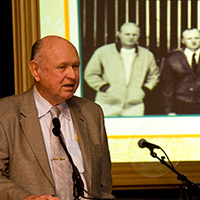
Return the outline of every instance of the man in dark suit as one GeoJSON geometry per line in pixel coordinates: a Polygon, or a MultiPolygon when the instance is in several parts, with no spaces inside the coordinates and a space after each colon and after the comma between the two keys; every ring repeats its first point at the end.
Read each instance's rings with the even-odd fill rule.
{"type": "Polygon", "coordinates": [[[161,75],[161,82],[162,92],[164,99],[164,109],[166,114],[200,114],[200,63],[199,59],[200,51],[200,32],[196,29],[188,29],[182,32],[182,42],[186,47],[183,49],[178,49],[173,51],[166,57],[161,75]]]}
{"type": "MultiPolygon", "coordinates": [[[[53,36],[48,36],[34,43],[32,50],[32,56],[29,67],[34,79],[34,86],[29,90],[22,94],[5,98],[0,100],[0,199],[5,200],[24,200],[40,200],[44,199],[51,200],[65,200],[70,198],[63,199],[59,196],[59,192],[56,180],[56,176],[52,162],[51,155],[50,128],[51,118],[50,112],[51,108],[56,106],[60,111],[59,117],[61,125],[61,132],[63,135],[64,141],[74,162],[79,170],[86,188],[94,197],[112,199],[111,189],[112,187],[110,170],[111,165],[107,141],[104,124],[104,119],[101,108],[93,102],[73,95],[78,87],[79,81],[79,67],[80,63],[77,51],[71,43],[61,37],[53,36]]],[[[61,180],[66,184],[66,180],[61,180]]]]}

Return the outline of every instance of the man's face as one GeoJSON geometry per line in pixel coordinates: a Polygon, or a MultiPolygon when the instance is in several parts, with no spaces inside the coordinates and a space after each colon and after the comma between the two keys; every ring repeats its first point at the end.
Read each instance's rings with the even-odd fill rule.
{"type": "Polygon", "coordinates": [[[198,30],[194,29],[190,30],[188,30],[183,33],[183,36],[182,43],[186,45],[185,46],[189,49],[193,51],[197,50],[200,46],[200,34],[198,30]]]}
{"type": "Polygon", "coordinates": [[[45,49],[45,53],[43,59],[43,60],[39,66],[38,75],[39,73],[39,79],[37,82],[37,88],[41,95],[46,99],[52,104],[55,105],[63,102],[72,97],[76,90],[78,86],[79,82],[79,67],[80,63],[78,55],[74,47],[68,44],[64,41],[60,41],[49,45],[49,49],[45,49]]]}
{"type": "Polygon", "coordinates": [[[126,24],[122,26],[118,36],[119,36],[122,47],[127,48],[125,49],[129,49],[134,48],[134,47],[138,42],[140,34],[140,30],[139,29],[136,25],[132,24],[126,24]]]}

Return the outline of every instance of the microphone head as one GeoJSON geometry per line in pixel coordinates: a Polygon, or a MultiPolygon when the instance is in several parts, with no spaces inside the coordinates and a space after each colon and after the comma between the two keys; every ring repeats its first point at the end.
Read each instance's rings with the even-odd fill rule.
{"type": "Polygon", "coordinates": [[[52,131],[55,136],[59,136],[60,134],[60,129],[58,129],[54,127],[52,130],[52,131]]]}
{"type": "Polygon", "coordinates": [[[60,126],[61,128],[60,122],[58,118],[53,118],[52,121],[54,128],[53,127],[52,131],[55,136],[59,136],[60,134],[60,126]]]}
{"type": "Polygon", "coordinates": [[[145,139],[140,139],[138,142],[138,146],[141,148],[145,148],[147,146],[145,145],[146,141],[145,139]]]}
{"type": "Polygon", "coordinates": [[[61,125],[60,127],[60,122],[58,118],[53,118],[52,121],[53,125],[56,129],[60,129],[61,125]]]}

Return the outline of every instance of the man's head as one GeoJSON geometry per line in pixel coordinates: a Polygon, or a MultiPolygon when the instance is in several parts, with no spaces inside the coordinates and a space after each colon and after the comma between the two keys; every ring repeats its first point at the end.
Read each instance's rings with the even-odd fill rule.
{"type": "Polygon", "coordinates": [[[187,30],[183,31],[182,36],[182,43],[189,49],[193,51],[197,50],[200,46],[200,33],[197,29],[193,28],[195,29],[185,29],[187,30]]]}
{"type": "Polygon", "coordinates": [[[122,48],[123,47],[127,49],[129,49],[134,48],[137,43],[138,45],[138,41],[140,36],[140,28],[134,23],[128,22],[130,23],[124,23],[121,27],[119,32],[118,33],[118,37],[120,40],[122,48]]]}
{"type": "Polygon", "coordinates": [[[80,62],[78,54],[75,47],[68,41],[63,38],[56,36],[47,36],[42,39],[38,40],[33,46],[31,59],[29,63],[29,67],[32,74],[34,78],[36,88],[43,97],[53,105],[56,105],[61,103],[72,97],[76,90],[79,84],[79,68],[80,62]]]}

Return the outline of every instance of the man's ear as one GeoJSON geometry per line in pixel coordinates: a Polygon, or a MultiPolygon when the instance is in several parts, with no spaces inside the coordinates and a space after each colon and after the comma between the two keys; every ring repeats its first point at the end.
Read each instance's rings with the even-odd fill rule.
{"type": "Polygon", "coordinates": [[[29,68],[32,75],[36,82],[39,82],[40,81],[39,72],[39,63],[37,61],[33,60],[32,59],[29,63],[29,68]]]}
{"type": "Polygon", "coordinates": [[[182,45],[183,43],[185,46],[185,41],[182,37],[181,43],[182,41],[182,45]]]}
{"type": "Polygon", "coordinates": [[[119,43],[120,41],[120,36],[121,32],[119,31],[117,31],[116,34],[116,42],[119,43]]]}
{"type": "Polygon", "coordinates": [[[120,36],[121,32],[119,31],[116,32],[116,37],[119,38],[120,38],[120,36]]]}

